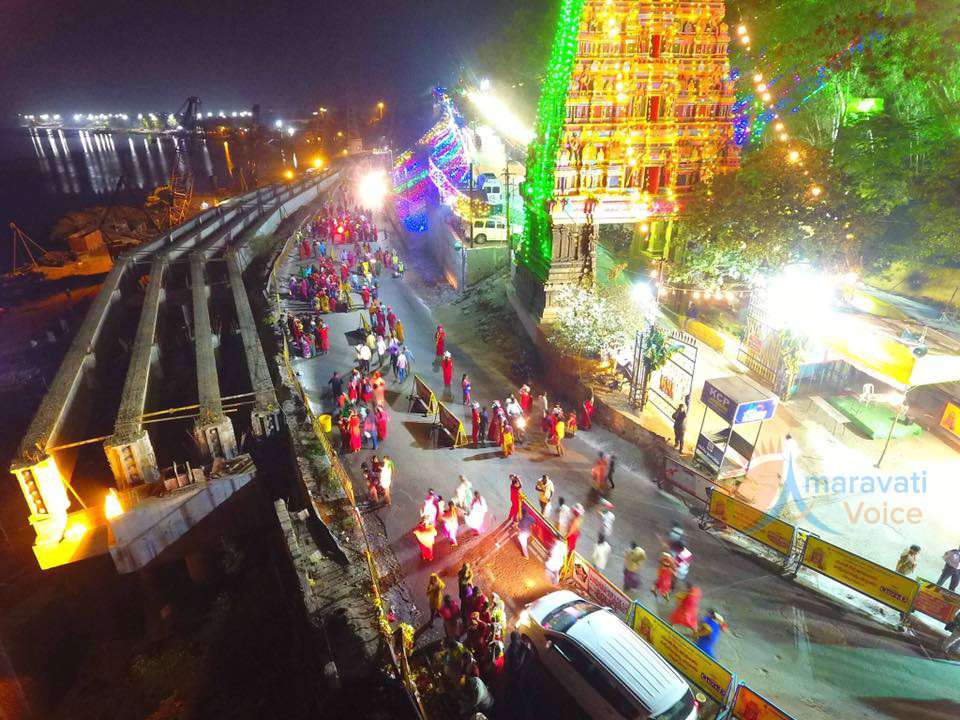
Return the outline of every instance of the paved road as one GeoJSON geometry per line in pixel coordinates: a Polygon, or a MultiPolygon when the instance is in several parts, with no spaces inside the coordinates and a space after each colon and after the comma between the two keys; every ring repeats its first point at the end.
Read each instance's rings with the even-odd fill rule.
{"type": "MultiPolygon", "coordinates": [[[[508,473],[519,473],[531,495],[536,477],[545,472],[552,476],[559,495],[587,504],[590,465],[599,448],[618,455],[617,487],[611,495],[617,514],[608,573],[613,579],[621,576],[623,552],[633,539],[648,551],[648,562],[640,575],[645,589],[652,584],[660,539],[674,522],[684,525],[695,558],[690,578],[704,589],[704,607],[717,606],[732,628],[720,642],[719,659],[744,680],[799,718],[955,718],[960,716],[960,665],[935,659],[939,654],[868,620],[845,611],[777,575],[712,534],[700,531],[686,509],[635,469],[642,466],[637,449],[599,427],[569,440],[567,456],[561,459],[541,443],[535,443],[505,460],[494,447],[449,449],[431,444],[428,418],[407,412],[410,379],[404,387],[391,383],[387,397],[392,412],[388,438],[381,448],[397,462],[392,508],[378,511],[410,597],[423,610],[425,606],[424,590],[429,573],[441,568],[450,575],[458,564],[458,556],[445,544],[439,544],[435,563],[422,566],[411,530],[428,487],[447,497],[452,494],[458,474],[465,474],[486,498],[498,522],[508,510],[508,473]]],[[[415,360],[413,367],[438,393],[442,387],[440,371],[433,366],[435,321],[430,307],[406,282],[381,276],[381,297],[402,319],[415,360]]],[[[357,312],[326,316],[331,328],[331,352],[325,357],[293,361],[314,407],[329,407],[325,384],[334,370],[344,373],[352,366],[353,355],[347,336],[360,325],[357,312]]],[[[490,370],[483,357],[462,351],[460,338],[448,335],[447,346],[455,359],[455,378],[465,371],[472,377],[474,398],[487,403],[514,390],[506,378],[490,370]]],[[[595,511],[588,511],[579,549],[589,555],[599,524],[595,511]]],[[[366,450],[345,459],[356,478],[360,462],[372,453],[366,450]]],[[[426,256],[415,236],[408,239],[410,255],[426,256]]],[[[458,391],[451,407],[462,413],[458,391]]],[[[649,605],[652,597],[644,591],[639,598],[649,605]]]]}

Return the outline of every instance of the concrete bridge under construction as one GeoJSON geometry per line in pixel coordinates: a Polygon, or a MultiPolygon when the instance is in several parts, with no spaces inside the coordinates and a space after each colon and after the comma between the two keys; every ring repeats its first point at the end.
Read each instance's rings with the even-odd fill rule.
{"type": "Polygon", "coordinates": [[[109,552],[119,572],[137,571],[183,536],[253,477],[254,465],[239,449],[243,435],[268,436],[279,430],[279,407],[243,279],[261,240],[273,233],[282,221],[337,183],[337,172],[329,171],[292,183],[266,187],[227,200],[117,259],[86,315],[58,371],[31,422],[11,468],[24,494],[36,536],[34,553],[44,569],[109,552]]]}

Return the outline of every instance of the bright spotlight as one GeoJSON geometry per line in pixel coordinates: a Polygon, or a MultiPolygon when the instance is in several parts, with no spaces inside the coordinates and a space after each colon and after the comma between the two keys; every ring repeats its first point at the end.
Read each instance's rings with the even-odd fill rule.
{"type": "Polygon", "coordinates": [[[358,196],[362,207],[375,210],[381,208],[388,191],[387,181],[387,177],[385,172],[381,170],[371,172],[363,176],[360,180],[358,188],[358,196]]]}

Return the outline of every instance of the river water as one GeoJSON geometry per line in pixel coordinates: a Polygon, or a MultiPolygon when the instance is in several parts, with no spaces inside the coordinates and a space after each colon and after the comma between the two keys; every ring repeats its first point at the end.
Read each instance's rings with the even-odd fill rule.
{"type": "Polygon", "coordinates": [[[79,130],[38,129],[0,129],[0,271],[8,269],[11,259],[9,222],[14,222],[38,242],[46,246],[50,231],[57,219],[69,211],[110,203],[121,175],[125,183],[112,202],[121,205],[140,206],[155,187],[166,184],[173,168],[178,168],[181,173],[188,169],[194,174],[194,192],[206,194],[222,189],[234,191],[241,189],[241,174],[249,187],[253,186],[252,178],[258,174],[265,180],[277,172],[282,162],[281,151],[270,145],[254,147],[251,143],[215,137],[203,138],[178,138],[168,135],[146,135],[130,133],[95,133],[79,130]]]}

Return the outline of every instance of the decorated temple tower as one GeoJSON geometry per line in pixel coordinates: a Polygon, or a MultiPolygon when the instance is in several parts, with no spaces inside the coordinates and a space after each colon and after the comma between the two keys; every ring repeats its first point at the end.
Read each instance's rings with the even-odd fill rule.
{"type": "Polygon", "coordinates": [[[620,223],[634,224],[641,251],[654,255],[669,255],[674,220],[682,210],[683,195],[712,174],[737,166],[731,111],[734,98],[727,56],[729,39],[723,0],[692,2],[673,0],[561,0],[560,14],[551,57],[538,108],[537,137],[529,148],[526,186],[527,220],[518,284],[537,311],[549,310],[551,290],[592,273],[593,244],[599,224],[620,223]],[[544,293],[537,298],[537,281],[544,293]]]}

